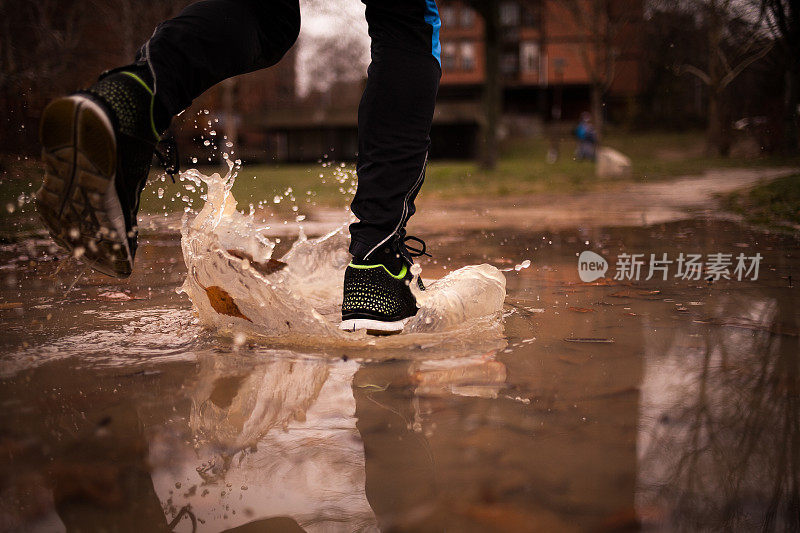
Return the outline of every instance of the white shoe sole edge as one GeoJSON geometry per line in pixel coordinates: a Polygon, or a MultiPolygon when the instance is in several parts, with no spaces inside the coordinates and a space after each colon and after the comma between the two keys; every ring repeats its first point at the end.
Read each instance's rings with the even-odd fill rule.
{"type": "Polygon", "coordinates": [[[339,324],[339,329],[353,332],[366,329],[368,333],[373,332],[386,334],[399,333],[403,330],[406,324],[410,319],[410,317],[399,321],[388,322],[371,319],[352,319],[344,320],[339,324]]]}

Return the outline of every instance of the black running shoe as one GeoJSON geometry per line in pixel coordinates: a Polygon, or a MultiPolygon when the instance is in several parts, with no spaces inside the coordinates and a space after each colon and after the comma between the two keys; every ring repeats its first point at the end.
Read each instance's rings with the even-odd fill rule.
{"type": "MultiPolygon", "coordinates": [[[[426,255],[424,242],[414,237],[406,237],[405,240],[414,240],[422,244],[421,250],[408,247],[398,240],[373,254],[369,259],[359,260],[354,258],[345,271],[341,329],[349,331],[366,330],[368,334],[385,335],[400,333],[410,318],[416,315],[418,306],[409,286],[413,279],[410,269],[414,256],[426,255]]],[[[418,277],[418,287],[424,291],[422,281],[418,277]]]]}
{"type": "Polygon", "coordinates": [[[147,179],[155,146],[160,137],[153,119],[154,93],[142,73],[119,69],[108,73],[87,90],[54,100],[44,109],[40,130],[40,137],[46,169],[43,185],[36,196],[38,210],[51,235],[56,242],[100,272],[116,277],[126,278],[131,274],[137,243],[137,215],[140,195],[147,179]]]}

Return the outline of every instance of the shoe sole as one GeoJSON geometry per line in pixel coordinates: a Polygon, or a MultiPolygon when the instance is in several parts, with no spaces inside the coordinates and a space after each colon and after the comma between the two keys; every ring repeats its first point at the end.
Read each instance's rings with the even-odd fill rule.
{"type": "Polygon", "coordinates": [[[89,98],[79,95],[73,95],[52,101],[44,110],[40,128],[40,140],[43,146],[42,157],[46,167],[43,184],[36,194],[37,210],[55,242],[99,272],[115,277],[126,278],[131,274],[133,262],[126,233],[123,211],[115,187],[117,164],[116,138],[112,123],[103,109],[89,98]]]}
{"type": "Polygon", "coordinates": [[[351,319],[343,320],[338,327],[342,330],[353,332],[361,330],[366,330],[367,334],[374,335],[390,335],[397,334],[402,332],[406,323],[411,319],[407,318],[397,321],[387,322],[371,319],[351,319]]]}

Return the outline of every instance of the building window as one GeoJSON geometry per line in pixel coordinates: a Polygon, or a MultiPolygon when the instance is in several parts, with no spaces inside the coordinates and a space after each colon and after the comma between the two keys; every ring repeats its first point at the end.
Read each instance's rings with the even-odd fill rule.
{"type": "Polygon", "coordinates": [[[520,6],[514,2],[503,2],[500,7],[500,22],[502,26],[518,26],[520,21],[520,6]]]}
{"type": "Polygon", "coordinates": [[[501,71],[504,75],[508,75],[515,74],[518,70],[518,54],[514,53],[504,53],[501,57],[500,65],[501,71]]]}
{"type": "Polygon", "coordinates": [[[460,26],[466,28],[470,28],[474,25],[475,19],[475,13],[473,9],[467,6],[462,6],[460,13],[460,26]]]}
{"type": "Polygon", "coordinates": [[[456,54],[457,52],[455,43],[444,43],[442,46],[442,66],[443,70],[456,70],[456,54]]]}
{"type": "Polygon", "coordinates": [[[532,28],[539,28],[540,25],[539,20],[540,8],[539,4],[527,4],[527,3],[521,6],[522,13],[521,22],[522,26],[532,28]]]}
{"type": "Polygon", "coordinates": [[[465,42],[461,44],[460,49],[461,69],[465,71],[471,71],[475,69],[475,47],[473,43],[469,42],[465,42]]]}
{"type": "Polygon", "coordinates": [[[519,57],[520,71],[528,73],[539,71],[539,53],[540,49],[538,43],[531,41],[522,41],[520,45],[519,57]]]}
{"type": "Polygon", "coordinates": [[[455,15],[455,8],[452,6],[444,6],[439,8],[439,12],[442,23],[444,27],[456,27],[457,23],[455,15]]]}

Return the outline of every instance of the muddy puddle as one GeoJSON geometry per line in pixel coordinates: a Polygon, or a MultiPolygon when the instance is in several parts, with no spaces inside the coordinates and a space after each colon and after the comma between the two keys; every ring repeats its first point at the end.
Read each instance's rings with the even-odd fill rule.
{"type": "Polygon", "coordinates": [[[0,406],[0,531],[447,531],[789,530],[798,528],[800,437],[800,323],[795,295],[798,241],[741,227],[731,221],[692,219],[646,227],[594,226],[550,232],[494,227],[478,231],[417,228],[435,257],[423,261],[423,277],[437,279],[465,265],[486,263],[504,271],[507,289],[498,330],[460,344],[418,341],[395,346],[307,345],[291,347],[221,335],[202,326],[186,294],[177,292],[187,277],[178,232],[144,232],[134,276],[120,283],[51,256],[45,238],[5,244],[0,251],[0,406]],[[626,254],[665,254],[674,261],[682,254],[762,255],[757,279],[708,279],[677,279],[673,262],[668,280],[655,279],[613,279],[617,257],[626,254]],[[578,278],[578,254],[589,249],[609,261],[607,276],[586,284],[578,278]]]}

